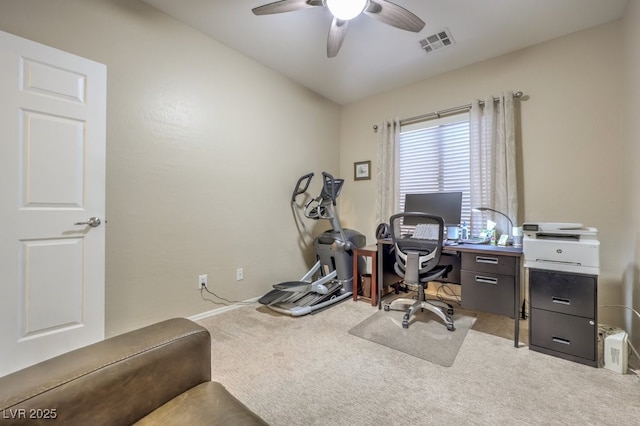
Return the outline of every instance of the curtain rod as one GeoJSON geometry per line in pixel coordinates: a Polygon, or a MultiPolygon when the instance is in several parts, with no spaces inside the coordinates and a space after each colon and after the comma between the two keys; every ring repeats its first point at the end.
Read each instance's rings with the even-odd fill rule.
{"type": "MultiPolygon", "coordinates": [[[[472,104],[464,105],[443,110],[433,112],[421,115],[400,120],[400,125],[404,125],[411,124],[432,119],[439,118],[461,112],[471,109],[472,104]]],[[[519,91],[513,94],[513,98],[519,98],[523,97],[523,92],[519,91]]],[[[498,97],[494,97],[492,101],[497,102],[501,99],[498,97]]],[[[377,132],[379,126],[375,125],[373,127],[374,132],[377,132]]],[[[480,100],[479,105],[484,106],[485,102],[480,100]]]]}

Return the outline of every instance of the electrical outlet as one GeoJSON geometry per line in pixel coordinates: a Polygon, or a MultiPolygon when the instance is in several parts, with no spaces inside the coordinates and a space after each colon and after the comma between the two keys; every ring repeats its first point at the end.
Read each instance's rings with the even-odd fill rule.
{"type": "Polygon", "coordinates": [[[208,278],[206,274],[202,275],[199,275],[198,280],[198,289],[200,290],[207,287],[207,278],[208,278]]]}
{"type": "Polygon", "coordinates": [[[244,273],[243,268],[238,268],[236,271],[236,280],[239,281],[243,280],[244,278],[244,273]]]}

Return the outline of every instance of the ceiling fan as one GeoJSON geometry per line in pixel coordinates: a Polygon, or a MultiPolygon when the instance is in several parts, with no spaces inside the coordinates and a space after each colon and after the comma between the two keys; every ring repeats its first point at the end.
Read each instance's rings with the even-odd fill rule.
{"type": "Polygon", "coordinates": [[[420,32],[426,24],[420,18],[404,8],[390,1],[384,0],[280,0],[251,9],[255,15],[264,15],[290,12],[315,7],[327,7],[333,15],[333,20],[330,27],[327,42],[327,57],[331,58],[337,55],[345,38],[349,21],[363,13],[379,21],[397,28],[413,32],[420,32]]]}

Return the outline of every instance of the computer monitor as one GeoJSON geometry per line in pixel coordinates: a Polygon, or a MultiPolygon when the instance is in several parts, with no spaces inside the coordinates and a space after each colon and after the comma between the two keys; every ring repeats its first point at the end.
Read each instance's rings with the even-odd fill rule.
{"type": "MultiPolygon", "coordinates": [[[[451,226],[458,226],[461,220],[462,200],[463,192],[438,192],[434,193],[405,194],[404,212],[419,212],[432,214],[442,217],[446,225],[451,226]]],[[[404,225],[418,225],[417,218],[405,218],[404,225]]]]}

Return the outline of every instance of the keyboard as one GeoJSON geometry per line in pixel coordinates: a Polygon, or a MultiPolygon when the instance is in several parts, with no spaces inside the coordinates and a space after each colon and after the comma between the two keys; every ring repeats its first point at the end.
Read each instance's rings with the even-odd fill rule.
{"type": "Polygon", "coordinates": [[[484,237],[472,237],[472,238],[464,240],[460,240],[461,243],[466,244],[485,244],[490,242],[490,238],[484,237]]]}
{"type": "Polygon", "coordinates": [[[412,238],[419,239],[438,240],[439,226],[434,224],[418,224],[415,228],[412,238]]]}

